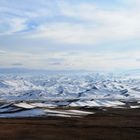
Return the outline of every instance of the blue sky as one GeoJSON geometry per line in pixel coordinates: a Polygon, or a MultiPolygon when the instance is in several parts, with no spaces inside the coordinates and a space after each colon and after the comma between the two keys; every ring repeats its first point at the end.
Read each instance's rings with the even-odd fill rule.
{"type": "Polygon", "coordinates": [[[40,69],[54,69],[60,70],[73,69],[77,70],[81,69],[90,70],[106,70],[135,69],[140,68],[140,8],[140,0],[0,0],[0,67],[14,67],[40,69]]]}

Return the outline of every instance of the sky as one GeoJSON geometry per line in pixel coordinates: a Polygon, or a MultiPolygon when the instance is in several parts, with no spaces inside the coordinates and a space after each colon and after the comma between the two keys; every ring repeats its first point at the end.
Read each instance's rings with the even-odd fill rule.
{"type": "Polygon", "coordinates": [[[37,69],[60,70],[102,70],[109,71],[129,69],[138,69],[140,65],[140,0],[0,0],[0,68],[22,68],[37,69]]]}

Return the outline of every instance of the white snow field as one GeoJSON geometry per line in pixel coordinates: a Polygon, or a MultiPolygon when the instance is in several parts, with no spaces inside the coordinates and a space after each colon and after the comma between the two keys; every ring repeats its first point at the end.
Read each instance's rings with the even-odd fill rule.
{"type": "Polygon", "coordinates": [[[60,74],[52,75],[42,75],[44,76],[38,75],[22,75],[18,76],[14,74],[9,76],[4,75],[0,75],[0,117],[11,117],[15,116],[19,117],[24,116],[37,116],[44,115],[65,116],[69,117],[72,115],[82,115],[87,114],[76,110],[67,111],[69,110],[61,111],[47,110],[48,108],[65,107],[107,107],[122,108],[125,106],[132,108],[140,108],[140,76],[126,75],[121,74],[117,75],[110,74],[88,73],[90,74],[68,75],[58,75],[60,74]],[[129,105],[129,102],[134,102],[138,105],[129,105]]]}

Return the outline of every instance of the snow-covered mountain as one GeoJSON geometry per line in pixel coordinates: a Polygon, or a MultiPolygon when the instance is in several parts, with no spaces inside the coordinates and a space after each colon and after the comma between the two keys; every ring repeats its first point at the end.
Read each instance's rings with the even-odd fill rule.
{"type": "Polygon", "coordinates": [[[79,110],[53,110],[47,108],[66,107],[70,108],[77,107],[97,107],[101,108],[105,107],[122,108],[140,108],[140,78],[137,76],[132,76],[132,74],[124,74],[100,73],[68,74],[25,74],[17,74],[14,73],[10,74],[1,74],[0,77],[0,117],[23,117],[46,116],[55,116],[68,117],[82,115],[94,114],[94,112],[79,112],[79,110]]]}
{"type": "Polygon", "coordinates": [[[4,76],[0,76],[0,98],[1,100],[12,101],[30,101],[34,100],[43,101],[60,101],[80,99],[82,100],[85,99],[89,100],[96,99],[101,99],[118,100],[122,99],[125,100],[129,100],[133,99],[138,100],[140,99],[140,79],[124,76],[119,76],[111,74],[101,74],[95,73],[93,74],[89,73],[91,74],[77,75],[56,75],[28,76],[19,76],[11,75],[6,77],[4,74],[4,76]]]}

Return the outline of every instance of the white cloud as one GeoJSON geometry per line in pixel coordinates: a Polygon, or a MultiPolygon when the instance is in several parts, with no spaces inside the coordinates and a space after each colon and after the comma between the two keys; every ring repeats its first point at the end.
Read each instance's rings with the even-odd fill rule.
{"type": "Polygon", "coordinates": [[[0,6],[0,35],[6,38],[9,43],[3,43],[2,38],[0,44],[0,48],[9,47],[9,51],[7,52],[0,51],[0,65],[3,66],[9,67],[15,64],[22,64],[19,66],[32,68],[53,69],[108,69],[131,68],[138,68],[140,65],[139,61],[137,61],[140,55],[136,50],[131,52],[113,52],[113,44],[110,52],[99,53],[97,54],[94,50],[90,52],[82,52],[79,48],[79,53],[68,53],[66,49],[63,53],[59,48],[61,45],[67,47],[67,45],[72,46],[76,45],[82,49],[83,45],[86,49],[86,45],[93,46],[97,48],[96,44],[112,43],[115,44],[121,41],[127,41],[136,39],[140,39],[140,9],[139,11],[140,2],[137,0],[132,1],[130,0],[120,0],[120,4],[123,8],[117,7],[114,9],[106,8],[104,9],[95,4],[88,2],[80,2],[74,5],[71,1],[66,1],[62,0],[58,1],[49,1],[44,0],[36,1],[30,0],[29,4],[27,0],[18,2],[14,1],[5,4],[0,6]],[[20,50],[21,46],[29,47],[30,52],[34,52],[35,47],[45,48],[40,54],[17,52],[15,51],[20,50]],[[48,52],[47,49],[49,47],[55,47],[59,52],[48,52]],[[13,53],[10,48],[10,47],[15,45],[16,47],[13,49],[13,53]],[[52,46],[48,43],[49,41],[54,43],[52,46]],[[30,31],[31,26],[35,27],[30,31]],[[48,61],[53,59],[53,62],[48,61]],[[44,42],[41,44],[42,39],[44,42]],[[60,62],[59,60],[65,60],[60,62]],[[40,43],[35,43],[38,41],[40,43]],[[18,6],[20,2],[20,6],[18,6]]]}
{"type": "Polygon", "coordinates": [[[14,64],[21,64],[19,65],[14,65],[16,67],[20,66],[21,67],[30,68],[49,69],[55,69],[59,70],[64,69],[75,69],[80,70],[78,69],[93,70],[114,70],[123,68],[127,69],[135,67],[135,68],[139,68],[140,66],[139,60],[138,62],[137,59],[139,59],[140,53],[136,51],[131,51],[133,52],[125,52],[120,53],[114,52],[103,54],[105,53],[94,53],[88,52],[78,53],[80,52],[75,53],[57,52],[51,52],[39,54],[22,53],[16,52],[4,52],[6,53],[2,55],[1,53],[0,58],[0,64],[2,68],[2,66],[9,67],[13,67],[13,63],[14,64]]]}
{"type": "Polygon", "coordinates": [[[52,6],[54,2],[51,2],[43,0],[38,1],[34,0],[27,0],[21,1],[17,0],[11,1],[6,0],[8,1],[0,1],[0,35],[5,35],[14,34],[18,35],[17,31],[18,32],[20,32],[26,29],[29,31],[31,25],[29,24],[34,24],[34,22],[36,22],[40,24],[42,24],[42,22],[41,21],[48,16],[54,16],[55,13],[52,11],[55,11],[55,7],[54,10],[52,6]]]}
{"type": "Polygon", "coordinates": [[[140,10],[137,11],[133,9],[133,10],[126,9],[110,10],[105,10],[97,8],[95,5],[89,4],[69,5],[69,3],[63,2],[62,1],[59,5],[60,10],[62,15],[75,19],[80,20],[82,21],[80,23],[60,22],[51,23],[51,24],[46,23],[38,27],[37,30],[30,33],[25,37],[33,38],[38,39],[36,38],[43,39],[49,39],[55,42],[61,43],[76,44],[94,44],[102,42],[118,41],[123,40],[128,40],[132,39],[140,38],[140,10]]]}
{"type": "MultiPolygon", "coordinates": [[[[134,8],[130,9],[126,7],[123,9],[117,8],[114,10],[107,9],[103,9],[92,3],[85,2],[73,5],[73,4],[67,1],[55,1],[58,3],[50,2],[46,2],[42,0],[39,3],[35,2],[35,5],[30,8],[26,8],[28,7],[27,3],[23,6],[21,11],[17,6],[17,4],[14,8],[10,7],[2,7],[4,13],[8,12],[12,14],[12,17],[7,17],[3,16],[0,23],[1,35],[8,34],[15,34],[25,29],[29,29],[31,25],[26,23],[31,22],[33,25],[35,20],[39,24],[35,27],[33,31],[27,30],[26,34],[22,34],[22,36],[27,38],[42,39],[49,39],[55,42],[61,43],[76,44],[94,44],[102,42],[105,42],[135,39],[136,38],[140,38],[140,12],[139,8],[134,9],[134,8]],[[77,23],[68,21],[62,22],[47,22],[48,21],[43,19],[49,16],[52,17],[57,15],[64,16],[64,20],[67,17],[72,18],[73,22],[75,19],[81,21],[77,23]],[[16,12],[18,16],[14,16],[16,12]],[[55,7],[54,9],[53,4],[55,7]]],[[[131,1],[126,2],[126,0],[123,0],[120,4],[123,2],[126,5],[131,4],[135,5],[138,4],[138,0],[136,0],[132,3],[131,1]]]]}
{"type": "Polygon", "coordinates": [[[13,34],[17,32],[21,31],[27,28],[26,24],[24,23],[26,23],[26,19],[20,18],[5,18],[1,21],[0,22],[0,35],[8,35],[13,34]]]}

